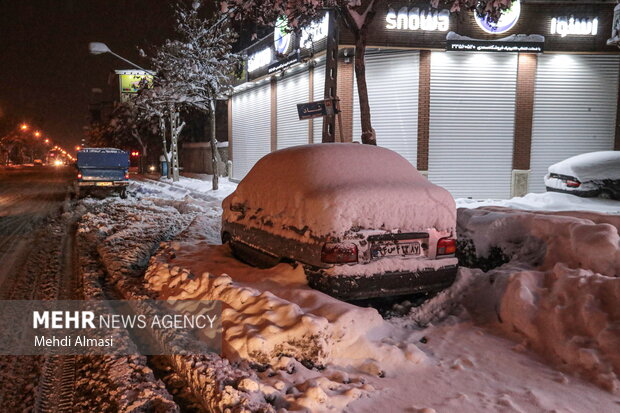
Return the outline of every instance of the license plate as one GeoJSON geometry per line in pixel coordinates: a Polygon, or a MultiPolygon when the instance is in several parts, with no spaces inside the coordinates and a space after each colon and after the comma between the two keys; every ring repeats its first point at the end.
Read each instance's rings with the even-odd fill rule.
{"type": "Polygon", "coordinates": [[[416,256],[421,254],[421,246],[420,242],[416,241],[409,241],[405,242],[393,243],[394,242],[386,243],[374,243],[371,247],[371,254],[373,258],[378,258],[388,256],[416,256]]]}
{"type": "Polygon", "coordinates": [[[97,181],[96,186],[111,186],[113,185],[112,182],[98,182],[97,181]]]}

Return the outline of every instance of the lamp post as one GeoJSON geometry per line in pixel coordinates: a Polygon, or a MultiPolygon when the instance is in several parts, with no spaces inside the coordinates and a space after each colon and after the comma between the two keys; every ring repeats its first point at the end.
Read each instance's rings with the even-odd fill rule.
{"type": "Polygon", "coordinates": [[[94,55],[105,54],[103,53],[108,53],[131,65],[136,68],[145,72],[151,75],[155,74],[151,71],[147,70],[134,63],[123,57],[111,51],[111,50],[105,43],[99,42],[89,42],[89,52],[94,55]]]}
{"type": "MultiPolygon", "coordinates": [[[[111,54],[121,60],[140,70],[148,75],[155,76],[155,72],[147,70],[134,63],[123,57],[111,51],[111,50],[105,43],[99,42],[89,42],[89,52],[94,55],[97,55],[107,53],[111,54]]],[[[144,158],[140,157],[139,169],[141,173],[144,172],[143,167],[143,159],[144,158]]],[[[122,100],[122,92],[121,94],[121,102],[122,100]]]]}

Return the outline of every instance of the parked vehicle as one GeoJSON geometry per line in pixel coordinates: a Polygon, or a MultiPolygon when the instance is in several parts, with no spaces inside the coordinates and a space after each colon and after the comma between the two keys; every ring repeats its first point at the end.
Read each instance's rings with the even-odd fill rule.
{"type": "Polygon", "coordinates": [[[85,148],[77,152],[77,161],[76,165],[77,169],[76,194],[80,196],[91,191],[98,190],[109,192],[118,192],[122,198],[126,198],[126,190],[129,183],[129,176],[128,172],[129,164],[129,153],[122,150],[113,148],[85,148]]]}
{"type": "Polygon", "coordinates": [[[349,143],[297,146],[273,152],[262,158],[239,184],[236,190],[223,201],[222,241],[229,244],[234,255],[247,263],[261,267],[269,267],[281,261],[294,261],[303,265],[310,286],[342,299],[358,299],[442,290],[452,283],[457,273],[456,246],[456,204],[448,191],[431,183],[400,155],[385,148],[349,143]]]}
{"type": "Polygon", "coordinates": [[[40,159],[34,159],[33,161],[33,165],[36,166],[43,166],[43,161],[40,159]]]}
{"type": "Polygon", "coordinates": [[[600,151],[577,155],[550,166],[544,179],[547,191],[568,193],[584,197],[597,197],[620,200],[620,151],[600,151]]]}

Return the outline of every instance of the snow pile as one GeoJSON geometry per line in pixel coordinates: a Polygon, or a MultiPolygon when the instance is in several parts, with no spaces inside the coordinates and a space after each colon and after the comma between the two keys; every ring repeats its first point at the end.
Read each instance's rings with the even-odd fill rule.
{"type": "Polygon", "coordinates": [[[289,264],[280,264],[272,269],[264,270],[253,269],[241,264],[230,266],[229,271],[236,280],[225,274],[217,275],[213,273],[218,270],[217,262],[226,260],[234,264],[234,259],[221,256],[230,254],[226,246],[214,247],[204,243],[193,243],[169,242],[154,256],[145,275],[149,289],[158,293],[159,299],[190,299],[203,300],[218,299],[224,303],[223,322],[225,355],[232,360],[245,359],[261,365],[273,365],[283,355],[293,358],[307,365],[324,366],[331,363],[359,366],[371,360],[383,359],[385,366],[376,368],[377,373],[408,358],[419,362],[418,354],[409,354],[416,349],[404,350],[372,341],[372,336],[386,327],[377,310],[360,308],[334,299],[317,291],[309,289],[305,284],[305,277],[301,265],[291,271],[289,264]],[[205,261],[213,257],[213,272],[196,273],[204,268],[190,264],[201,258],[205,261]],[[256,280],[283,280],[284,285],[271,284],[271,292],[256,288],[256,280]],[[281,275],[285,271],[288,281],[281,275]]]}
{"type": "MultiPolygon", "coordinates": [[[[174,236],[184,229],[195,215],[180,213],[188,207],[167,199],[136,199],[124,200],[110,198],[103,200],[84,200],[79,208],[89,210],[78,224],[78,236],[82,245],[88,245],[97,252],[106,270],[106,284],[114,286],[121,299],[145,299],[150,291],[143,288],[142,273],[151,255],[162,242],[174,236]]],[[[185,356],[178,355],[167,357],[176,375],[182,379],[187,390],[197,397],[206,411],[226,411],[233,408],[242,411],[274,411],[261,392],[248,392],[239,388],[240,381],[257,377],[251,369],[235,365],[215,354],[185,356]]],[[[139,376],[134,373],[130,377],[138,382],[129,381],[124,374],[114,378],[113,384],[125,384],[143,392],[132,399],[141,403],[153,399],[152,405],[136,406],[137,410],[143,407],[149,411],[164,406],[139,376]]],[[[90,276],[87,282],[87,290],[93,292],[96,282],[90,276]]],[[[85,379],[84,383],[91,390],[96,383],[85,379]]],[[[105,393],[110,386],[96,389],[105,393]]],[[[87,272],[97,274],[90,267],[87,272]]],[[[151,379],[147,377],[147,384],[151,385],[151,379]]]]}
{"type": "Polygon", "coordinates": [[[564,160],[548,167],[549,172],[578,178],[582,182],[595,180],[616,179],[620,179],[620,151],[597,151],[599,152],[584,153],[564,160]]]}
{"type": "Polygon", "coordinates": [[[547,211],[594,211],[602,213],[620,215],[620,202],[606,199],[579,197],[571,194],[552,192],[547,192],[543,193],[530,193],[522,197],[517,197],[506,200],[476,200],[461,198],[456,199],[457,208],[477,208],[487,206],[499,206],[524,210],[547,211]]]}
{"type": "Polygon", "coordinates": [[[567,212],[563,213],[527,212],[494,207],[476,209],[459,209],[458,231],[461,243],[466,239],[472,243],[474,252],[483,257],[495,248],[500,249],[510,262],[485,273],[479,270],[462,269],[457,280],[453,286],[411,313],[409,318],[423,325],[437,321],[451,312],[457,304],[462,305],[476,322],[512,335],[522,342],[521,348],[530,347],[564,370],[572,372],[612,392],[620,391],[620,306],[620,239],[618,235],[620,217],[589,212],[567,212]],[[452,303],[451,309],[446,303],[452,303]]]}
{"type": "Polygon", "coordinates": [[[394,328],[383,320],[376,310],[360,308],[337,300],[307,287],[302,268],[284,264],[265,270],[250,268],[231,257],[227,246],[213,246],[203,241],[197,241],[182,235],[179,241],[165,243],[151,261],[145,277],[149,288],[160,299],[217,299],[223,301],[223,356],[234,362],[249,362],[261,371],[260,380],[252,379],[241,382],[239,388],[262,396],[276,407],[283,407],[292,411],[341,411],[351,402],[367,396],[375,390],[367,381],[366,376],[377,377],[392,376],[404,367],[413,368],[425,363],[427,357],[412,343],[383,341],[384,337],[394,334],[394,328]],[[229,274],[216,275],[225,267],[229,274]],[[212,271],[198,272],[210,267],[212,271]]]}
{"type": "Polygon", "coordinates": [[[504,255],[515,261],[528,263],[543,270],[552,269],[556,263],[563,263],[571,268],[581,268],[612,277],[620,274],[620,237],[618,233],[620,226],[620,217],[610,216],[596,213],[576,212],[556,213],[528,212],[496,207],[486,207],[475,209],[459,209],[457,231],[460,243],[472,241],[477,256],[482,257],[488,256],[494,247],[500,249],[504,255]]]}
{"type": "Polygon", "coordinates": [[[350,143],[352,144],[320,144],[297,146],[273,152],[262,158],[239,184],[236,191],[223,201],[224,220],[259,228],[267,228],[288,237],[320,237],[332,234],[340,235],[354,228],[416,231],[431,227],[440,230],[453,230],[455,222],[455,203],[449,192],[431,183],[414,169],[409,162],[394,152],[384,148],[350,143]]]}
{"type": "Polygon", "coordinates": [[[570,269],[558,263],[552,270],[544,272],[524,271],[511,275],[500,303],[499,314],[505,329],[515,331],[525,339],[524,343],[558,364],[575,372],[612,392],[620,391],[620,312],[620,278],[608,277],[581,269],[570,269]]]}

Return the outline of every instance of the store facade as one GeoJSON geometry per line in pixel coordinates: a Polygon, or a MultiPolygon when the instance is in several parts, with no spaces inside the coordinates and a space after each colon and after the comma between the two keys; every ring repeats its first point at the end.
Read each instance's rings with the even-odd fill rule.
{"type": "MultiPolygon", "coordinates": [[[[447,10],[430,9],[428,2],[381,2],[371,26],[366,57],[366,77],[373,123],[379,144],[400,153],[434,182],[447,188],[455,197],[502,198],[544,190],[543,177],[549,165],[573,155],[589,151],[620,149],[620,139],[617,126],[620,55],[618,47],[606,45],[612,31],[614,3],[583,4],[530,2],[521,0],[493,26],[471,13],[452,14],[447,10]]],[[[233,165],[232,179],[241,180],[258,159],[274,149],[321,141],[321,119],[298,121],[296,104],[322,99],[325,71],[322,59],[328,27],[319,22],[285,42],[276,34],[258,42],[249,49],[246,81],[238,86],[229,101],[229,147],[233,165]]],[[[342,130],[335,133],[341,141],[358,141],[361,134],[356,83],[353,67],[353,37],[341,24],[338,90],[342,112],[342,130]]]]}

